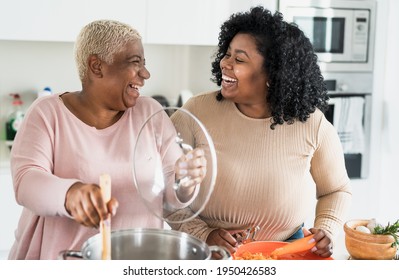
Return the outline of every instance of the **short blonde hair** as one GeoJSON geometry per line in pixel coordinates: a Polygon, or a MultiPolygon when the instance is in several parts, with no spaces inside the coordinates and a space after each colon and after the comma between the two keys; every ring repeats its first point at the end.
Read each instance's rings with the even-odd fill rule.
{"type": "Polygon", "coordinates": [[[83,83],[88,69],[88,59],[90,55],[98,55],[99,58],[108,64],[112,64],[114,56],[116,53],[120,52],[127,42],[139,40],[141,37],[137,30],[136,30],[127,24],[113,20],[98,20],[90,23],[83,27],[79,34],[75,43],[75,58],[80,79],[83,83]]]}

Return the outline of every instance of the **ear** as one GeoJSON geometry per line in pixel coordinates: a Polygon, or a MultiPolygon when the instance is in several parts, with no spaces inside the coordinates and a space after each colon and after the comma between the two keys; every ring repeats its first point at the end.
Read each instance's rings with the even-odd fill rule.
{"type": "Polygon", "coordinates": [[[104,77],[103,76],[102,69],[102,62],[98,56],[96,55],[91,55],[88,60],[88,64],[89,72],[93,74],[97,77],[100,78],[104,77]]]}

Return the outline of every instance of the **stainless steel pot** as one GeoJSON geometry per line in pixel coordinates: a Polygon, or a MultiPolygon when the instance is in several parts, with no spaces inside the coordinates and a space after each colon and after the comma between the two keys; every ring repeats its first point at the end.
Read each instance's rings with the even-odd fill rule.
{"type": "MultiPolygon", "coordinates": [[[[116,260],[207,260],[211,259],[213,253],[217,253],[222,256],[222,259],[232,259],[231,255],[225,248],[217,246],[209,246],[204,242],[192,236],[185,233],[172,230],[154,229],[129,229],[127,230],[112,231],[111,236],[111,259],[116,260]]],[[[81,251],[66,250],[60,252],[59,259],[78,258],[90,260],[101,260],[102,242],[101,235],[97,234],[86,241],[83,245],[81,251]]]]}

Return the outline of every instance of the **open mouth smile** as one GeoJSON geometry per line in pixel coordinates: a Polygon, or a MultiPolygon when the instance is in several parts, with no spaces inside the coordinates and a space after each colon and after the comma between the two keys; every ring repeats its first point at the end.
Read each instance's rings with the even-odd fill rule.
{"type": "Polygon", "coordinates": [[[129,87],[137,91],[138,92],[139,92],[141,87],[137,85],[133,84],[129,84],[129,87]]]}
{"type": "Polygon", "coordinates": [[[222,85],[224,88],[228,88],[233,86],[237,84],[238,80],[227,76],[226,75],[222,75],[222,85]]]}

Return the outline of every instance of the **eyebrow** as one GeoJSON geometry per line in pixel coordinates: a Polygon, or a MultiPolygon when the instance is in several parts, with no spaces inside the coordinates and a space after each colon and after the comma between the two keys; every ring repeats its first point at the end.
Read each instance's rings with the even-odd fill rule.
{"type": "Polygon", "coordinates": [[[246,51],[239,49],[235,51],[237,54],[243,54],[247,57],[249,58],[249,57],[246,51]]]}
{"type": "MultiPolygon", "coordinates": [[[[238,49],[234,50],[234,53],[239,54],[243,54],[248,58],[250,58],[246,51],[245,51],[241,49],[238,49]]],[[[227,47],[229,48],[227,49],[231,51],[231,47],[227,47]]]]}

